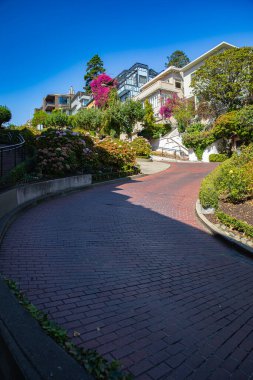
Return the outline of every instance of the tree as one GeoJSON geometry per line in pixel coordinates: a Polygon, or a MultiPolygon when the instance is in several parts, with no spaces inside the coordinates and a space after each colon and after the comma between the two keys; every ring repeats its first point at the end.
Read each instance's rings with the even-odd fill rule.
{"type": "Polygon", "coordinates": [[[141,101],[135,101],[131,99],[127,99],[123,104],[122,102],[123,123],[122,128],[122,132],[126,133],[129,138],[131,137],[135,126],[137,122],[142,122],[145,114],[145,111],[142,105],[141,101]]]}
{"type": "Polygon", "coordinates": [[[76,115],[73,115],[73,120],[72,122],[73,126],[87,131],[94,131],[98,132],[101,128],[102,122],[102,110],[101,110],[97,108],[84,108],[79,111],[76,115]]]}
{"type": "Polygon", "coordinates": [[[2,128],[2,124],[9,121],[11,119],[12,115],[10,110],[5,106],[0,106],[0,128],[2,128]]]}
{"type": "Polygon", "coordinates": [[[149,102],[147,98],[144,103],[144,109],[145,113],[143,119],[143,123],[144,127],[148,127],[153,126],[156,120],[154,114],[153,108],[150,102],[149,102]]]}
{"type": "Polygon", "coordinates": [[[211,57],[196,71],[191,84],[194,93],[200,101],[204,101],[209,102],[214,111],[217,116],[225,112],[231,111],[242,107],[253,102],[253,48],[249,47],[245,47],[243,48],[232,48],[211,57]]]}
{"type": "Polygon", "coordinates": [[[117,85],[117,81],[113,79],[109,76],[107,74],[103,73],[91,81],[90,85],[93,97],[94,97],[95,105],[100,108],[104,107],[107,103],[109,98],[109,95],[112,89],[116,89],[117,85]]]}
{"type": "Polygon", "coordinates": [[[105,70],[103,66],[103,62],[99,56],[97,54],[93,56],[87,64],[86,74],[84,75],[85,85],[84,90],[85,88],[86,92],[90,94],[91,93],[91,89],[90,84],[93,80],[101,74],[105,72],[105,70]]]}
{"type": "Polygon", "coordinates": [[[188,57],[184,52],[180,50],[175,50],[171,55],[167,57],[168,61],[169,62],[165,63],[165,67],[174,66],[178,68],[181,68],[188,64],[190,61],[188,57]]]}
{"type": "Polygon", "coordinates": [[[59,109],[55,109],[52,113],[47,116],[46,125],[52,127],[58,127],[62,128],[70,125],[70,121],[68,115],[61,110],[59,109]]]}
{"type": "Polygon", "coordinates": [[[32,126],[35,128],[39,125],[45,126],[47,122],[48,115],[45,111],[41,110],[37,110],[39,111],[35,111],[31,122],[32,122],[32,126]]]}
{"type": "Polygon", "coordinates": [[[189,126],[190,122],[195,115],[194,105],[193,101],[186,99],[179,99],[172,112],[173,117],[177,120],[178,128],[179,132],[184,132],[187,127],[189,126]]]}

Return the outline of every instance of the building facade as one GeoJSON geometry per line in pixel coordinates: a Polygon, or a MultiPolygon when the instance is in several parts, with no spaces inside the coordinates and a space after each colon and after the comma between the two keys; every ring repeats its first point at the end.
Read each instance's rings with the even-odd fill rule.
{"type": "Polygon", "coordinates": [[[92,97],[86,93],[81,91],[79,91],[71,98],[70,105],[70,111],[71,115],[75,115],[78,111],[84,108],[86,108],[87,105],[90,101],[92,97]]]}
{"type": "Polygon", "coordinates": [[[128,98],[132,98],[139,94],[141,87],[146,83],[152,79],[157,75],[157,72],[152,69],[149,69],[148,65],[140,63],[136,63],[127,70],[123,70],[115,79],[117,80],[118,84],[118,94],[121,101],[125,101],[128,98]]]}
{"type": "Polygon", "coordinates": [[[60,109],[69,114],[71,113],[71,99],[73,98],[74,94],[73,88],[69,90],[71,91],[67,94],[50,94],[46,95],[43,99],[42,110],[48,113],[50,113],[56,109],[60,109]]]}
{"type": "Polygon", "coordinates": [[[169,97],[172,97],[174,93],[179,97],[189,99],[194,99],[194,97],[191,86],[191,81],[197,69],[211,56],[221,53],[226,50],[235,47],[235,46],[225,42],[221,43],[194,60],[182,68],[169,67],[141,87],[140,92],[135,98],[135,100],[140,100],[144,103],[146,99],[152,104],[155,116],[156,116],[157,120],[161,119],[159,112],[161,107],[169,97]]]}

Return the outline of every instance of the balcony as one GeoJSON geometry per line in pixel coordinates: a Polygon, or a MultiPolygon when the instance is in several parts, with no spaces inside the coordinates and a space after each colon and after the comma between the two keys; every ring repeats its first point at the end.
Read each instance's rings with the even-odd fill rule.
{"type": "Polygon", "coordinates": [[[138,100],[142,100],[148,97],[149,97],[157,92],[161,91],[177,93],[177,94],[180,98],[180,94],[182,97],[182,89],[175,88],[175,87],[173,84],[163,81],[160,80],[142,90],[141,88],[140,90],[140,94],[138,94],[137,98],[138,100]]]}

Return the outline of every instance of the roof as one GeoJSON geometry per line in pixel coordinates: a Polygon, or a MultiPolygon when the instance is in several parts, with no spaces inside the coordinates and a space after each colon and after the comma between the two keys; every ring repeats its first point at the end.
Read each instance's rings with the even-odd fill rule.
{"type": "Polygon", "coordinates": [[[192,61],[182,68],[178,68],[174,66],[171,66],[167,68],[156,76],[156,77],[152,79],[141,87],[141,89],[144,89],[148,87],[154,83],[158,80],[159,80],[165,75],[171,72],[183,72],[187,70],[198,63],[212,55],[217,51],[221,50],[223,48],[232,48],[236,47],[236,46],[223,41],[219,44],[199,57],[192,61]]]}
{"type": "Polygon", "coordinates": [[[183,67],[181,70],[183,72],[187,70],[193,66],[197,64],[203,60],[214,54],[215,52],[220,50],[224,48],[235,48],[236,46],[223,41],[224,42],[222,42],[210,50],[200,56],[183,67]]]}

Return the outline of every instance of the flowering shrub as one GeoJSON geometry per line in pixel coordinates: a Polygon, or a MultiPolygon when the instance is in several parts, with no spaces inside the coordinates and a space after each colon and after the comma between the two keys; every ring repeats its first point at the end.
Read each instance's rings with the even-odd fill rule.
{"type": "Polygon", "coordinates": [[[130,145],[134,150],[136,155],[139,156],[145,157],[149,157],[151,153],[151,146],[148,140],[142,137],[137,137],[132,141],[130,145]]]}
{"type": "Polygon", "coordinates": [[[119,170],[126,171],[130,170],[130,171],[134,169],[136,164],[135,159],[136,161],[136,156],[134,150],[128,142],[119,140],[118,139],[114,139],[110,137],[106,137],[105,139],[98,141],[95,145],[95,151],[97,155],[97,160],[99,163],[101,169],[110,169],[115,171],[119,170]]]}
{"type": "Polygon", "coordinates": [[[67,174],[71,174],[79,172],[82,172],[92,164],[93,157],[92,154],[92,141],[89,136],[82,135],[68,130],[61,130],[49,129],[36,138],[37,154],[37,170],[46,176],[62,176],[67,174]]]}
{"type": "Polygon", "coordinates": [[[105,106],[108,100],[111,89],[116,88],[117,86],[117,81],[113,79],[109,76],[108,75],[103,73],[93,80],[90,84],[90,85],[92,92],[93,98],[94,96],[95,105],[99,107],[100,108],[105,106]]]}
{"type": "Polygon", "coordinates": [[[172,116],[173,112],[173,110],[178,103],[179,103],[179,99],[177,95],[175,94],[173,94],[172,98],[168,98],[163,106],[161,107],[159,112],[164,119],[168,119],[172,116]]]}

